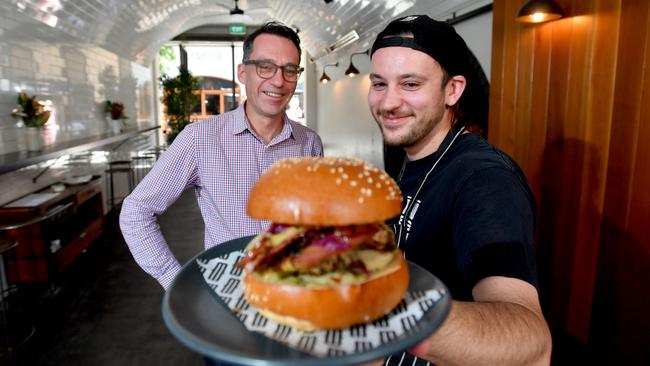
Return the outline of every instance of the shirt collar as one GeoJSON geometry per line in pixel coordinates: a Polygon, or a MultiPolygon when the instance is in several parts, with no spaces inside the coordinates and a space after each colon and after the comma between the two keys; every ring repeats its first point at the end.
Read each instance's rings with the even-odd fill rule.
{"type": "Polygon", "coordinates": [[[233,111],[234,115],[234,122],[233,135],[235,135],[243,132],[246,130],[252,131],[248,120],[246,116],[244,107],[245,103],[241,103],[238,108],[233,111]]]}
{"type": "MultiPolygon", "coordinates": [[[[245,102],[240,104],[238,108],[233,111],[235,114],[235,127],[233,130],[233,135],[239,134],[247,130],[259,139],[259,138],[251,126],[245,112],[245,102]]],[[[273,138],[269,145],[273,145],[277,143],[281,142],[289,138],[295,139],[292,126],[285,112],[283,115],[283,127],[281,131],[278,135],[273,138]]]]}

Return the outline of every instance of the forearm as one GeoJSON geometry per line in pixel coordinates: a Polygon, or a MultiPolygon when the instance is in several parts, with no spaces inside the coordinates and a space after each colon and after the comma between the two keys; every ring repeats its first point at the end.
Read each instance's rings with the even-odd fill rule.
{"type": "Polygon", "coordinates": [[[137,264],[147,273],[156,279],[163,288],[167,289],[173,279],[182,267],[169,248],[157,222],[157,216],[152,212],[144,208],[132,197],[128,197],[124,200],[120,218],[120,227],[126,242],[137,264]]]}
{"type": "Polygon", "coordinates": [[[433,362],[438,366],[455,365],[497,365],[501,366],[514,365],[548,365],[550,361],[551,340],[549,330],[544,320],[540,315],[521,305],[507,302],[464,302],[454,301],[449,316],[443,325],[427,342],[420,345],[415,353],[433,362]]]}
{"type": "Polygon", "coordinates": [[[125,239],[134,258],[140,267],[158,281],[166,290],[182,267],[171,251],[161,231],[157,220],[158,216],[166,211],[177,199],[187,187],[195,185],[197,179],[198,171],[194,140],[195,130],[189,125],[177,136],[173,143],[160,158],[149,172],[128,197],[124,200],[120,216],[120,226],[125,239]]]}

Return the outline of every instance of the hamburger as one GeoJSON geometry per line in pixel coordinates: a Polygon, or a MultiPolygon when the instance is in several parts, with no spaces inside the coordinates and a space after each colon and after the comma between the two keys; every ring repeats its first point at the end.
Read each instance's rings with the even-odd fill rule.
{"type": "Polygon", "coordinates": [[[247,301],[270,319],[303,331],[345,328],[355,324],[369,322],[388,314],[402,299],[408,287],[408,267],[402,252],[395,245],[394,232],[383,222],[397,215],[401,209],[401,194],[395,182],[384,171],[358,160],[339,158],[293,158],[279,161],[263,174],[250,192],[247,209],[251,217],[272,222],[268,230],[255,237],[244,250],[244,257],[236,266],[244,269],[243,288],[247,301]]]}

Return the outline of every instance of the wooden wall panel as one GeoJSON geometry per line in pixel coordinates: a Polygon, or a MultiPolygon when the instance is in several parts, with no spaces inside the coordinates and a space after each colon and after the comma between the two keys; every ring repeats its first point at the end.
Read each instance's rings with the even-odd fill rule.
{"type": "Polygon", "coordinates": [[[531,105],[533,57],[534,54],[535,40],[532,34],[526,34],[534,31],[529,28],[521,28],[519,35],[520,40],[517,44],[517,47],[512,47],[517,50],[516,56],[517,64],[517,68],[510,71],[516,79],[513,98],[514,102],[511,124],[508,129],[510,131],[509,136],[511,147],[508,148],[513,154],[518,156],[523,164],[528,164],[528,148],[517,143],[517,141],[525,140],[529,140],[531,127],[529,123],[520,123],[520,121],[529,120],[531,115],[530,109],[531,105]]]}
{"type": "Polygon", "coordinates": [[[650,2],[643,0],[557,0],[568,16],[556,21],[533,25],[517,23],[514,18],[521,1],[494,1],[492,79],[489,139],[514,157],[526,172],[538,202],[538,231],[536,237],[540,268],[540,292],[545,313],[552,328],[563,330],[591,347],[594,352],[612,361],[626,360],[626,364],[649,364],[650,292],[650,185],[650,40],[650,2]]]}
{"type": "Polygon", "coordinates": [[[616,43],[618,58],[614,91],[613,119],[603,216],[601,261],[599,260],[597,297],[594,306],[594,315],[592,319],[592,342],[599,348],[612,350],[607,359],[622,364],[650,364],[650,357],[648,329],[650,321],[647,311],[650,306],[649,288],[650,284],[650,246],[647,234],[648,206],[643,204],[642,198],[647,195],[648,153],[645,147],[650,140],[646,126],[649,122],[647,112],[648,99],[643,94],[647,92],[648,78],[649,15],[650,5],[647,1],[628,1],[623,1],[620,16],[620,33],[616,43]]]}
{"type": "Polygon", "coordinates": [[[550,41],[551,37],[552,27],[542,27],[535,29],[534,38],[533,60],[532,79],[530,84],[531,94],[530,113],[528,119],[530,127],[530,133],[528,149],[528,157],[526,161],[519,161],[526,167],[532,190],[536,193],[536,197],[540,197],[541,187],[540,183],[543,177],[544,171],[542,168],[542,164],[544,157],[544,148],[547,143],[547,126],[550,80],[550,68],[551,46],[550,41]]]}
{"type": "MultiPolygon", "coordinates": [[[[514,146],[514,141],[512,133],[514,122],[514,113],[516,101],[514,90],[516,86],[516,69],[502,69],[498,76],[498,80],[491,79],[495,83],[501,87],[495,91],[496,95],[491,92],[490,99],[490,106],[498,105],[497,108],[502,112],[501,116],[502,120],[501,124],[489,127],[488,135],[497,137],[503,144],[505,150],[511,150],[514,146]]],[[[493,51],[493,54],[497,54],[496,60],[500,62],[503,67],[511,66],[517,58],[517,45],[516,41],[518,37],[519,28],[509,22],[503,21],[501,31],[505,35],[495,42],[500,42],[501,48],[497,51],[493,51]]],[[[502,6],[507,7],[504,12],[516,11],[514,2],[505,2],[502,6]]],[[[494,12],[496,20],[499,16],[494,12]]]]}
{"type": "MultiPolygon", "coordinates": [[[[574,121],[569,122],[568,112],[570,108],[568,98],[571,88],[571,80],[575,83],[576,77],[571,78],[571,50],[573,29],[572,22],[566,18],[555,22],[536,26],[527,24],[519,26],[531,28],[538,32],[542,29],[548,28],[550,53],[549,66],[550,70],[549,79],[546,142],[540,154],[544,157],[540,162],[543,172],[540,183],[541,191],[537,198],[540,215],[538,220],[540,229],[539,233],[538,250],[540,254],[540,266],[539,270],[543,303],[547,309],[552,326],[566,323],[566,311],[565,307],[570,295],[570,279],[567,275],[570,270],[575,249],[575,232],[569,229],[575,227],[576,187],[574,173],[578,165],[575,156],[578,150],[574,140],[566,139],[567,128],[571,129],[574,121]]],[[[537,80],[537,74],[532,78],[537,80]]]]}
{"type": "MultiPolygon", "coordinates": [[[[490,109],[498,110],[500,118],[505,118],[504,113],[503,103],[505,103],[505,96],[503,95],[504,87],[503,87],[505,75],[504,66],[510,63],[505,61],[505,52],[508,46],[505,40],[505,28],[506,23],[504,18],[507,12],[505,9],[499,9],[506,6],[504,2],[498,2],[493,5],[493,34],[497,33],[503,36],[499,37],[493,37],[492,44],[492,51],[489,104],[490,109]]],[[[487,134],[488,138],[493,137],[500,140],[501,124],[492,124],[489,129],[487,134]]]]}
{"type": "MultiPolygon", "coordinates": [[[[586,341],[588,334],[600,242],[600,230],[593,230],[600,227],[601,222],[604,182],[603,178],[607,163],[602,159],[607,155],[611,110],[612,83],[602,83],[613,78],[615,62],[604,62],[612,54],[594,56],[603,40],[607,41],[607,36],[617,25],[607,21],[609,16],[599,16],[580,15],[572,17],[575,33],[581,35],[577,41],[584,44],[580,48],[580,60],[575,71],[583,77],[584,84],[574,90],[585,90],[578,99],[579,103],[569,103],[579,107],[580,112],[577,120],[579,128],[573,138],[579,146],[580,157],[576,159],[582,166],[575,173],[577,205],[574,211],[576,215],[575,232],[575,251],[570,275],[571,284],[567,315],[567,329],[581,339],[586,341]],[[609,99],[598,105],[599,96],[609,94],[609,99]],[[605,136],[604,140],[593,139],[594,136],[605,136]],[[592,75],[602,75],[595,79],[592,75]]],[[[598,2],[574,2],[573,13],[578,14],[597,14],[598,2]]]]}

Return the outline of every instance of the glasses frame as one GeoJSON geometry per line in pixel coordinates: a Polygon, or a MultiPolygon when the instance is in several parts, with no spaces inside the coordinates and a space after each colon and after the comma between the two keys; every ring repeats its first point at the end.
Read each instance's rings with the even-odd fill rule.
{"type": "Polygon", "coordinates": [[[260,78],[268,80],[274,77],[279,69],[282,69],[282,76],[285,81],[291,83],[296,83],[304,69],[304,68],[294,64],[290,64],[282,66],[276,64],[268,60],[247,60],[243,61],[243,65],[254,65],[257,74],[260,78]],[[273,66],[274,69],[272,74],[267,77],[261,75],[260,66],[262,64],[267,64],[273,66]],[[286,71],[286,67],[296,67],[296,76],[295,80],[291,80],[287,78],[286,71]]]}

